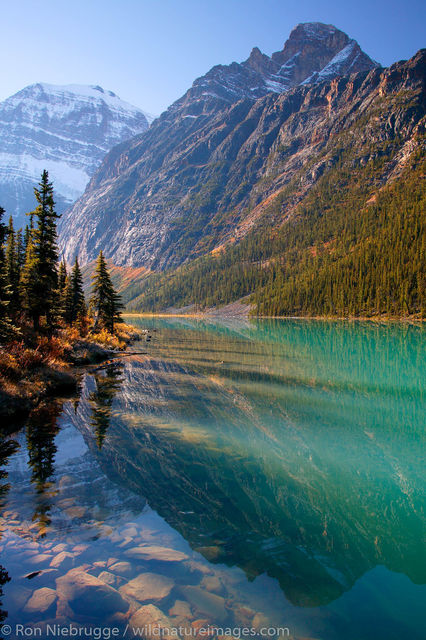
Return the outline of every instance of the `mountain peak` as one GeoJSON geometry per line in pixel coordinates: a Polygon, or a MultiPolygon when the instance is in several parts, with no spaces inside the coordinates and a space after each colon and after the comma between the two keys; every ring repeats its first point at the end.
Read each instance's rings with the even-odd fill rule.
{"type": "MultiPolygon", "coordinates": [[[[305,23],[300,23],[293,28],[290,34],[289,40],[296,37],[298,37],[300,33],[304,38],[320,39],[324,39],[336,33],[344,33],[332,24],[327,24],[319,22],[307,22],[305,23]]],[[[344,35],[348,38],[349,37],[345,34],[344,35]]]]}
{"type": "Polygon", "coordinates": [[[103,89],[98,85],[57,85],[41,82],[28,86],[0,103],[0,185],[2,204],[15,218],[16,226],[26,224],[25,212],[33,207],[33,185],[37,183],[42,170],[46,168],[54,183],[57,206],[60,212],[80,195],[107,152],[114,146],[146,130],[151,119],[141,109],[121,100],[113,91],[103,89]]]}

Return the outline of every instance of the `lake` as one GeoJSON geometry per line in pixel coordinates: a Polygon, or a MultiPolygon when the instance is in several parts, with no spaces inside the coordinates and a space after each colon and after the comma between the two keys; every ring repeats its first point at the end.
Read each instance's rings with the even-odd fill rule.
{"type": "Polygon", "coordinates": [[[137,353],[83,374],[79,396],[51,401],[36,409],[23,426],[2,443],[1,518],[2,612],[14,638],[20,623],[27,632],[48,638],[52,624],[84,630],[99,628],[105,638],[115,628],[119,637],[131,637],[141,628],[146,637],[156,637],[155,625],[183,637],[254,637],[336,640],[422,639],[426,596],[424,444],[425,329],[409,325],[290,320],[199,320],[188,318],[131,318],[133,324],[151,329],[152,341],[134,344],[137,353]]]}

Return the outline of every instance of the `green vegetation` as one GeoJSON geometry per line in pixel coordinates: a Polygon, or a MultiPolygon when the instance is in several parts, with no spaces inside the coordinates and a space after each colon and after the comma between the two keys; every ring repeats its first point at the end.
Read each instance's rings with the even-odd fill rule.
{"type": "Polygon", "coordinates": [[[59,266],[56,227],[57,214],[54,207],[53,188],[44,170],[39,187],[34,190],[38,205],[29,216],[30,222],[24,233],[20,230],[14,231],[12,218],[7,228],[2,222],[4,210],[0,208],[0,417],[8,419],[19,413],[27,413],[36,406],[39,400],[56,389],[75,388],[77,379],[63,368],[71,362],[90,362],[90,358],[107,357],[109,353],[93,343],[110,348],[123,348],[130,337],[125,326],[115,326],[119,319],[120,300],[112,285],[101,254],[99,260],[103,266],[100,279],[95,281],[94,290],[93,317],[88,316],[83,291],[82,275],[77,259],[69,275],[63,261],[59,266]]]}
{"type": "Polygon", "coordinates": [[[168,272],[150,275],[141,283],[140,295],[129,302],[131,310],[156,311],[193,304],[200,308],[226,304],[249,295],[258,315],[357,316],[385,315],[397,317],[425,315],[425,222],[426,200],[425,180],[426,166],[423,157],[418,153],[398,179],[382,188],[381,177],[384,164],[391,148],[373,156],[364,166],[351,167],[349,151],[342,151],[335,167],[323,176],[287,222],[277,229],[273,222],[279,217],[284,218],[287,199],[286,193],[281,194],[267,210],[260,224],[239,243],[215,254],[206,255],[168,272]]]}
{"type": "MultiPolygon", "coordinates": [[[[2,221],[4,209],[0,209],[0,342],[4,344],[18,336],[26,340],[34,340],[38,335],[51,336],[67,326],[77,327],[82,334],[86,334],[91,323],[87,313],[83,289],[83,279],[77,258],[69,275],[64,261],[58,266],[58,255],[56,221],[59,217],[56,213],[52,185],[49,181],[47,171],[43,171],[39,185],[34,191],[38,206],[29,215],[30,223],[23,234],[21,229],[15,232],[12,217],[7,228],[2,221]]],[[[113,333],[115,324],[120,318],[121,301],[113,286],[101,252],[99,256],[98,267],[94,280],[91,304],[94,313],[93,330],[104,328],[113,333]]]]}
{"type": "MultiPolygon", "coordinates": [[[[114,333],[114,324],[120,320],[120,310],[122,306],[119,295],[115,292],[102,251],[100,251],[92,280],[92,295],[90,301],[90,306],[93,310],[95,315],[94,328],[96,328],[100,322],[110,333],[114,333]]],[[[82,293],[82,279],[80,273],[80,289],[82,293]]]]}

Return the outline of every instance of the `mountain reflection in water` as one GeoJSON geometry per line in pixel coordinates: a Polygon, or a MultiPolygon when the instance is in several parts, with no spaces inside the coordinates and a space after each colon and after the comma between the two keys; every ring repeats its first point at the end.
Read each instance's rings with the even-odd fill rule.
{"type": "MultiPolygon", "coordinates": [[[[380,591],[391,575],[403,574],[384,604],[375,604],[378,620],[393,620],[392,606],[399,600],[407,578],[415,585],[425,584],[423,533],[424,487],[420,459],[424,418],[420,375],[422,328],[294,321],[284,322],[223,323],[151,319],[148,324],[157,330],[146,357],[134,356],[84,377],[79,402],[65,402],[59,422],[77,427],[99,469],[131,506],[138,495],[211,564],[241,568],[250,582],[266,575],[277,580],[289,604],[310,612],[327,608],[339,618],[343,634],[335,630],[328,637],[357,637],[347,631],[356,612],[347,610],[343,594],[348,593],[362,610],[364,595],[359,593],[358,581],[366,575],[367,590],[380,591]]],[[[33,508],[32,521],[37,523],[42,536],[52,528],[61,529],[51,512],[54,504],[59,402],[32,415],[26,426],[26,444],[34,494],[25,506],[33,508]]],[[[91,509],[96,498],[89,490],[84,507],[91,509]]],[[[413,624],[420,609],[411,597],[413,624]]],[[[94,470],[82,465],[87,485],[94,470]]],[[[407,620],[400,619],[401,631],[407,620]]]]}

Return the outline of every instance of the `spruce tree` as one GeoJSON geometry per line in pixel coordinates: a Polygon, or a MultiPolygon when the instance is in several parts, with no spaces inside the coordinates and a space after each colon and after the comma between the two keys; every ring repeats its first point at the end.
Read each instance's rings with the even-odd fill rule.
{"type": "Polygon", "coordinates": [[[64,260],[62,260],[59,266],[58,277],[58,299],[59,297],[58,307],[60,316],[65,319],[66,310],[66,306],[67,286],[69,278],[67,272],[66,264],[64,260]]]}
{"type": "Polygon", "coordinates": [[[44,169],[39,186],[34,191],[38,206],[30,215],[30,226],[27,240],[26,259],[21,280],[21,289],[23,289],[24,307],[33,321],[34,328],[38,329],[41,315],[45,317],[49,329],[53,329],[54,319],[58,312],[58,279],[57,266],[58,258],[56,221],[60,216],[56,214],[53,193],[53,187],[48,178],[48,173],[44,169]],[[33,228],[33,218],[36,218],[36,226],[33,228]],[[29,279],[32,274],[34,280],[29,279]],[[25,287],[29,288],[25,292],[25,287]]]}
{"type": "Polygon", "coordinates": [[[2,221],[5,210],[0,206],[0,342],[5,343],[11,336],[13,332],[13,328],[9,314],[9,304],[10,290],[8,286],[7,279],[6,259],[4,249],[4,241],[8,230],[2,221]]]}
{"type": "Polygon", "coordinates": [[[25,261],[24,265],[21,271],[20,282],[20,289],[22,306],[24,310],[33,323],[34,330],[38,331],[40,316],[43,310],[40,299],[41,282],[39,276],[38,263],[32,234],[30,234],[27,241],[25,261]]]}
{"type": "Polygon", "coordinates": [[[97,261],[94,275],[92,279],[92,295],[90,301],[90,305],[94,312],[95,318],[94,328],[101,322],[109,332],[113,333],[115,322],[120,321],[120,309],[122,308],[121,299],[114,289],[102,251],[100,251],[97,261]]]}
{"type": "Polygon", "coordinates": [[[83,280],[81,270],[80,270],[77,257],[70,276],[67,282],[65,292],[65,320],[70,324],[72,324],[84,316],[86,309],[83,287],[83,280]]]}
{"type": "Polygon", "coordinates": [[[10,293],[9,306],[9,312],[11,316],[16,316],[20,308],[19,282],[20,276],[20,270],[17,240],[14,229],[12,216],[10,216],[7,232],[6,249],[5,255],[6,261],[6,277],[10,293]]]}
{"type": "Polygon", "coordinates": [[[62,294],[66,286],[67,274],[66,264],[64,260],[62,260],[59,266],[58,277],[58,289],[60,294],[62,294]]]}
{"type": "Polygon", "coordinates": [[[16,233],[16,247],[18,267],[19,271],[21,270],[24,264],[25,260],[25,243],[21,227],[16,233]]]}

